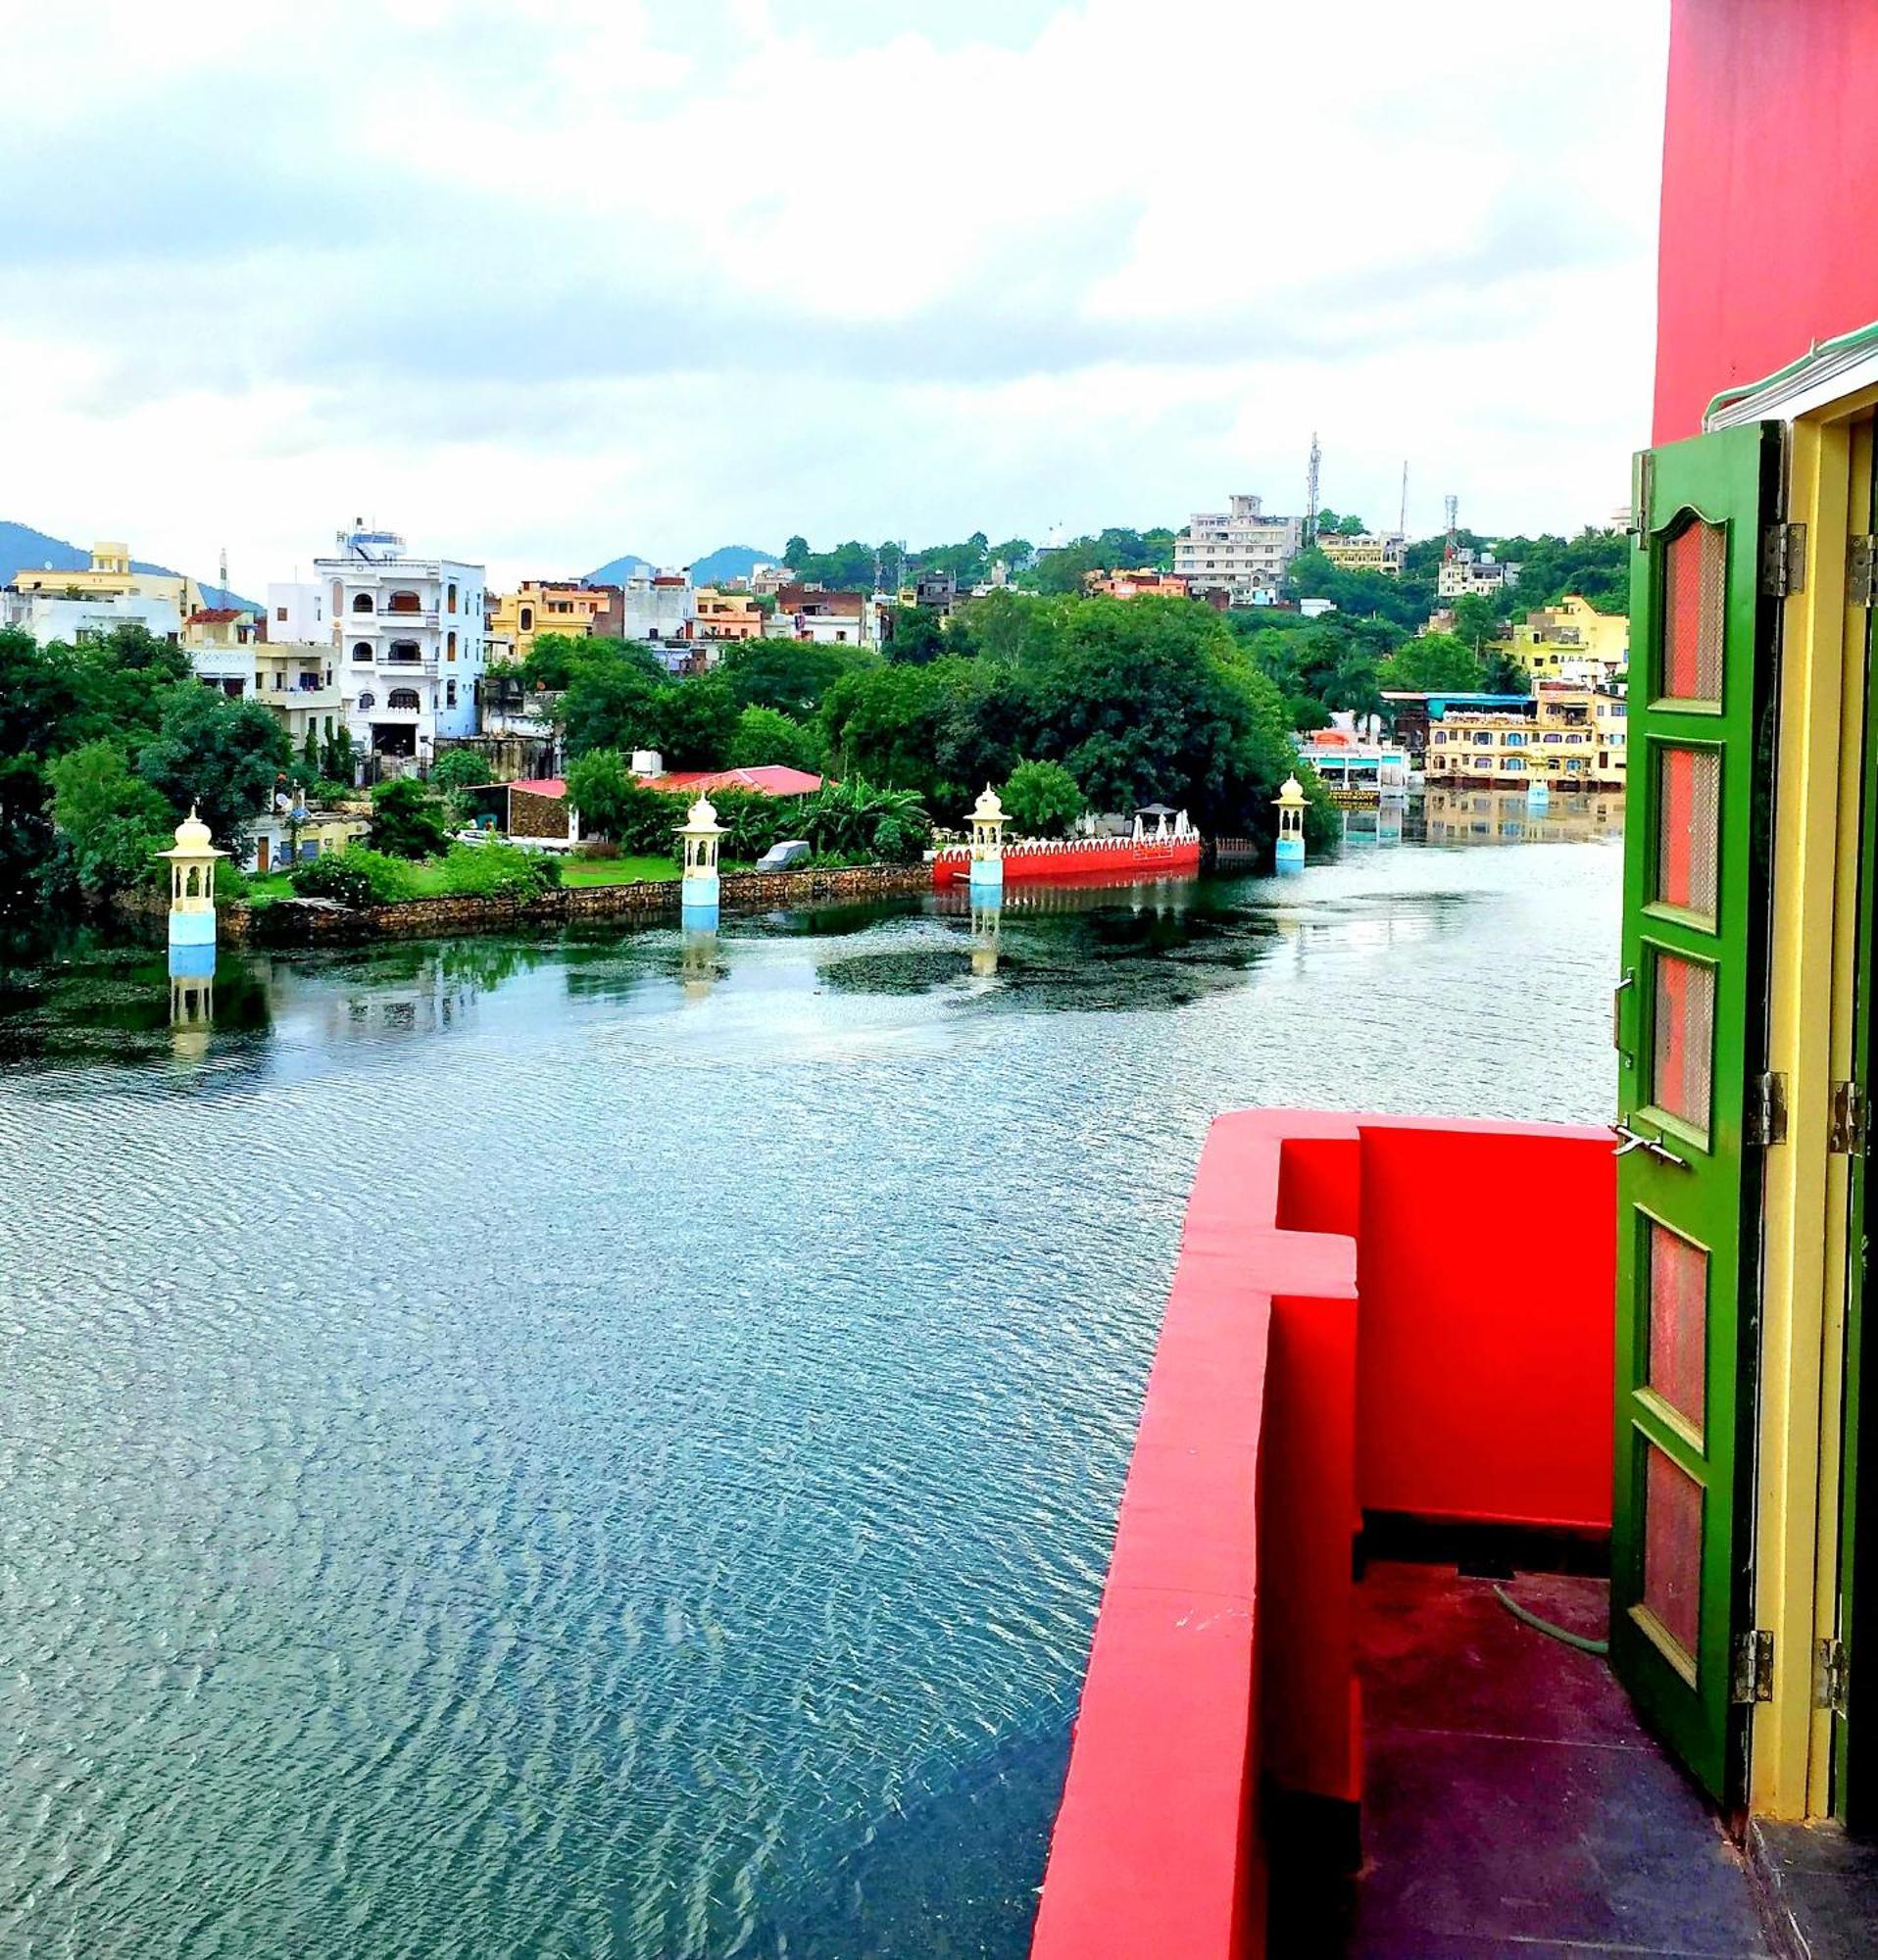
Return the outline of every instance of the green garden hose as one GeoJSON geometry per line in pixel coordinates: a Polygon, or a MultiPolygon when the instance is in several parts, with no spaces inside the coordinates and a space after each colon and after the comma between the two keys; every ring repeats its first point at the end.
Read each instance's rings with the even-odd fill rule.
{"type": "Polygon", "coordinates": [[[1493,1591],[1500,1602],[1521,1623],[1546,1636],[1578,1650],[1597,1656],[1608,1655],[1608,1642],[1577,1634],[1550,1622],[1533,1613],[1510,1596],[1503,1587],[1495,1584],[1493,1591]]]}

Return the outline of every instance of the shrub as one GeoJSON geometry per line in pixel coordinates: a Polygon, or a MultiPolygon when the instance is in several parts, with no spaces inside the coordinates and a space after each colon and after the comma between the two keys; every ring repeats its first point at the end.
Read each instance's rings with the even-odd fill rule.
{"type": "Polygon", "coordinates": [[[448,791],[460,790],[489,784],[493,778],[488,762],[481,755],[472,750],[449,750],[438,758],[429,772],[429,781],[433,788],[448,791]]]}
{"type": "Polygon", "coordinates": [[[413,778],[397,778],[376,786],[372,792],[372,836],[374,847],[380,852],[400,858],[415,859],[433,856],[447,849],[449,837],[443,805],[413,778]]]}
{"type": "Polygon", "coordinates": [[[329,899],[353,907],[395,903],[417,896],[419,877],[410,863],[355,844],[337,853],[327,853],[295,866],[288,876],[297,896],[329,899]]]}
{"type": "Polygon", "coordinates": [[[455,844],[441,861],[442,889],[453,895],[496,897],[524,901],[554,891],[561,883],[561,865],[557,855],[543,852],[530,852],[512,845],[494,843],[479,845],[455,844]]]}
{"type": "Polygon", "coordinates": [[[575,847],[573,855],[581,859],[592,860],[616,860],[623,855],[617,841],[603,837],[592,837],[584,840],[575,847]]]}

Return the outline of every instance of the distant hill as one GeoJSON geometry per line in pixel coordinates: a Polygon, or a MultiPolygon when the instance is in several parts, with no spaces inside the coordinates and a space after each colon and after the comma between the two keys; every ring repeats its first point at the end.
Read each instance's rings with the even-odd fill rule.
{"type": "MultiPolygon", "coordinates": [[[[690,564],[693,584],[704,585],[735,577],[747,577],[756,564],[780,563],[780,554],[749,547],[732,545],[718,548],[690,564]]],[[[635,555],[627,554],[614,560],[587,574],[587,582],[594,584],[622,584],[637,571],[655,572],[659,566],[635,555]]]]}
{"type": "MultiPolygon", "coordinates": [[[[22,570],[36,570],[49,567],[55,570],[79,570],[88,568],[91,562],[89,548],[81,548],[20,523],[0,519],[0,584],[8,583],[22,570]]],[[[206,606],[230,606],[259,612],[263,610],[259,603],[198,580],[206,606]]],[[[173,568],[156,564],[132,560],[133,570],[158,575],[176,575],[173,568]]]]}
{"type": "Polygon", "coordinates": [[[737,545],[719,547],[692,564],[691,572],[694,585],[706,585],[732,578],[748,577],[757,564],[780,564],[781,553],[737,545]]]}

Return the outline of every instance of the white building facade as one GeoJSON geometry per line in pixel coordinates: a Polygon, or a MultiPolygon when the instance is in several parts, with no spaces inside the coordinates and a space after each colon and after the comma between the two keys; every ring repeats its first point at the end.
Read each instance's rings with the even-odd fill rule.
{"type": "Polygon", "coordinates": [[[321,581],[269,582],[266,636],[271,641],[327,645],[333,644],[332,619],[329,609],[329,585],[321,581]]]}
{"type": "Polygon", "coordinates": [[[354,744],[373,757],[427,765],[439,737],[472,736],[478,729],[477,684],[486,666],[485,575],[482,565],[445,559],[409,556],[402,536],[358,525],[338,535],[336,555],[314,561],[337,656],[336,678],[354,744]]]}
{"type": "Polygon", "coordinates": [[[138,624],[147,628],[154,637],[174,643],[180,639],[182,620],[176,602],[165,597],[103,593],[75,598],[44,591],[24,591],[0,590],[0,625],[28,631],[40,647],[56,643],[72,644],[101,638],[123,624],[138,624]]]}
{"type": "Polygon", "coordinates": [[[1464,596],[1498,597],[1507,586],[1517,582],[1521,566],[1497,561],[1492,554],[1462,546],[1456,548],[1452,556],[1444,558],[1438,572],[1436,594],[1445,601],[1464,596]]]}
{"type": "Polygon", "coordinates": [[[694,591],[686,574],[680,571],[641,572],[635,572],[622,587],[623,637],[627,640],[678,641],[689,638],[695,613],[694,591]]]}
{"type": "Polygon", "coordinates": [[[1238,493],[1230,498],[1227,513],[1194,514],[1189,524],[1175,539],[1173,570],[1189,580],[1195,593],[1220,589],[1227,591],[1229,605],[1251,605],[1255,591],[1279,587],[1303,541],[1303,520],[1295,516],[1266,515],[1260,496],[1238,493]]]}

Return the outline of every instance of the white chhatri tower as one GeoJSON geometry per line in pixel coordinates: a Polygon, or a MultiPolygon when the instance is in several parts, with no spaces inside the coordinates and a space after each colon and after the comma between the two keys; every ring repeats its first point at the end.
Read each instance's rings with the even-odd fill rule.
{"type": "Polygon", "coordinates": [[[687,923],[704,924],[708,913],[710,922],[715,923],[719,902],[718,848],[723,829],[717,822],[716,808],[702,794],[690,809],[686,823],[676,828],[683,845],[683,868],[681,890],[681,911],[687,923]]]}
{"type": "Polygon", "coordinates": [[[1278,811],[1278,832],[1275,849],[1275,867],[1280,870],[1301,869],[1305,863],[1306,852],[1303,822],[1307,800],[1298,778],[1294,774],[1288,776],[1274,804],[1278,811]]]}
{"type": "Polygon", "coordinates": [[[970,817],[970,842],[969,888],[975,894],[995,891],[1001,893],[1004,881],[1003,849],[1003,831],[1008,818],[998,795],[988,784],[976,801],[970,817]]]}
{"type": "Polygon", "coordinates": [[[169,918],[170,947],[215,947],[216,919],[214,894],[216,861],[228,855],[213,845],[209,827],[200,821],[193,805],[189,816],[175,828],[173,848],[159,855],[172,865],[172,892],[169,918]]]}

